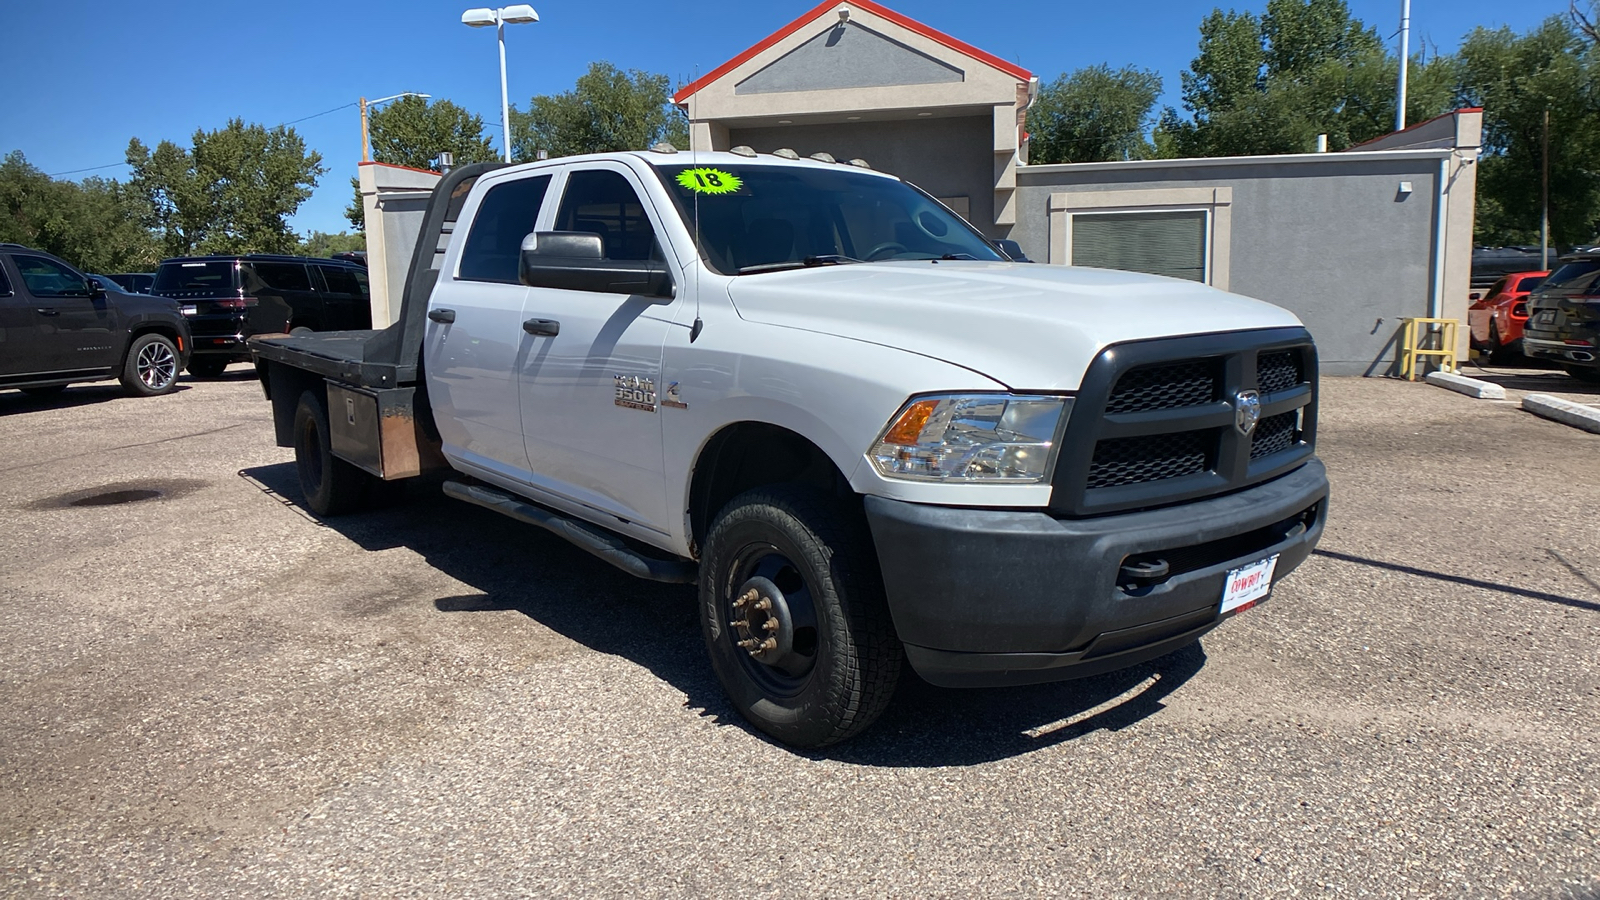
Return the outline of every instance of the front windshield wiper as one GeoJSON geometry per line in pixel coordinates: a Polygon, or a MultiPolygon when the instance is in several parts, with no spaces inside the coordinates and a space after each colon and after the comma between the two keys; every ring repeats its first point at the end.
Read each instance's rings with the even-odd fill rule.
{"type": "Polygon", "coordinates": [[[793,260],[749,266],[738,269],[736,273],[741,275],[771,271],[779,271],[789,269],[864,262],[855,258],[837,254],[807,256],[800,260],[793,260]]]}

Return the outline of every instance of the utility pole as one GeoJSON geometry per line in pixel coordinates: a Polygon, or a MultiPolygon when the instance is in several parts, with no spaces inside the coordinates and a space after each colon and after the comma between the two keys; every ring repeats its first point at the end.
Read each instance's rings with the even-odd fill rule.
{"type": "Polygon", "coordinates": [[[1542,155],[1542,186],[1541,251],[1541,269],[1549,272],[1550,239],[1549,232],[1549,112],[1547,107],[1543,114],[1542,155]]]}
{"type": "Polygon", "coordinates": [[[1401,19],[1399,45],[1399,71],[1397,89],[1395,131],[1402,131],[1406,126],[1407,83],[1409,58],[1410,0],[1401,0],[1401,19]]]}
{"type": "Polygon", "coordinates": [[[368,121],[368,104],[365,97],[360,97],[360,108],[362,139],[362,162],[370,162],[369,122],[368,121]]]}

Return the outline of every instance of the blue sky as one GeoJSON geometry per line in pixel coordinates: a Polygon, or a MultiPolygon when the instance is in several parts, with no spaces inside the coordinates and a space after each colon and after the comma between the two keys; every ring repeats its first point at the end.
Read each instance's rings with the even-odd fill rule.
{"type": "MultiPolygon", "coordinates": [[[[499,128],[498,66],[493,31],[458,24],[467,0],[200,2],[193,0],[78,0],[74,3],[4,0],[0,4],[0,34],[6,34],[11,90],[0,108],[0,155],[17,149],[51,175],[121,161],[130,136],[152,145],[165,138],[185,143],[196,128],[219,128],[231,115],[271,125],[401,91],[419,91],[455,101],[480,114],[496,136],[499,128]]],[[[710,70],[813,6],[812,0],[751,3],[686,3],[634,0],[547,0],[535,3],[541,23],[507,27],[509,86],[512,101],[524,106],[531,95],[567,90],[593,59],[669,74],[675,84],[710,70]]],[[[1200,18],[1216,5],[1260,11],[1266,0],[1232,3],[1149,0],[1139,3],[1063,1],[1015,4],[976,3],[972,0],[888,0],[886,5],[998,56],[1018,62],[1046,81],[1069,69],[1099,63],[1140,65],[1160,72],[1175,105],[1179,73],[1194,55],[1200,18]]],[[[347,229],[342,213],[360,152],[358,111],[353,106],[294,125],[330,169],[292,222],[299,231],[347,229]]],[[[1521,31],[1566,8],[1566,0],[1412,0],[1413,49],[1421,38],[1447,53],[1476,25],[1508,25],[1521,31]]],[[[1398,29],[1399,0],[1350,0],[1353,12],[1388,36],[1398,29]]],[[[125,177],[125,166],[62,177],[125,177]]]]}

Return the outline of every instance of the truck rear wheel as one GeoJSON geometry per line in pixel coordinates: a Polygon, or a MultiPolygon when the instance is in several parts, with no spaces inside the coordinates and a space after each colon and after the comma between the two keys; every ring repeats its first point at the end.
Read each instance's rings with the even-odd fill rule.
{"type": "Polygon", "coordinates": [[[332,517],[355,511],[361,506],[369,476],[360,469],[332,454],[329,421],[325,402],[316,390],[307,390],[301,396],[294,419],[294,441],[297,471],[306,502],[310,509],[319,516],[332,517]]]}
{"type": "Polygon", "coordinates": [[[715,674],[740,713],[757,728],[782,742],[804,748],[818,748],[846,740],[868,727],[889,704],[902,666],[904,652],[893,630],[872,545],[861,515],[815,491],[796,486],[758,488],[733,499],[714,521],[706,542],[700,582],[700,610],[704,635],[715,674]]]}

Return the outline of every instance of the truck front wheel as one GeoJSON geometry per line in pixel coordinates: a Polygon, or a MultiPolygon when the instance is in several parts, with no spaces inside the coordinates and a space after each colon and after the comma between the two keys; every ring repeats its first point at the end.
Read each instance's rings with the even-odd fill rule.
{"type": "Polygon", "coordinates": [[[301,395],[294,419],[294,444],[298,476],[308,506],[316,515],[329,517],[355,511],[361,504],[369,476],[358,468],[334,456],[331,449],[330,429],[326,405],[318,391],[308,390],[301,395]]]}
{"type": "Polygon", "coordinates": [[[783,742],[802,748],[818,748],[850,738],[870,725],[886,707],[895,689],[904,652],[893,630],[871,541],[860,512],[808,488],[787,485],[755,489],[733,499],[715,520],[706,541],[700,584],[700,610],[704,635],[715,674],[740,713],[758,729],[783,742]]]}

